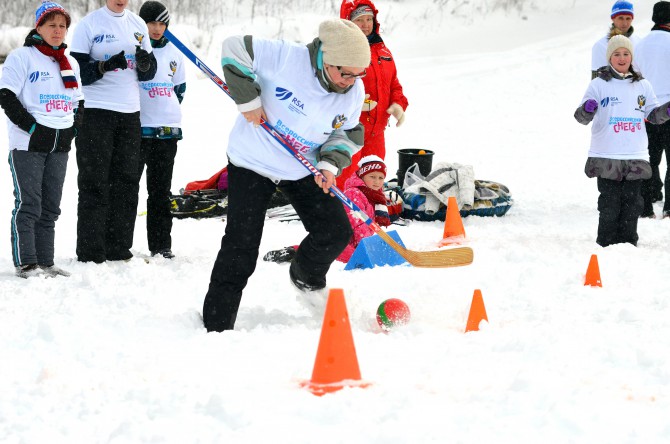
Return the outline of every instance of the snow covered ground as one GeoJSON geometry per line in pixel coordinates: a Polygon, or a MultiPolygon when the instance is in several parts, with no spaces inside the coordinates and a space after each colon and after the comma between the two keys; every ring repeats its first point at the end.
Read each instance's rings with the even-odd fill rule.
{"type": "MultiPolygon", "coordinates": [[[[476,178],[499,181],[510,187],[516,203],[505,218],[465,218],[464,226],[475,257],[472,266],[449,269],[416,269],[406,266],[344,272],[344,264],[334,264],[328,277],[330,287],[344,288],[362,377],[372,385],[317,397],[298,386],[311,376],[322,322],[296,301],[286,267],[261,261],[245,292],[235,331],[207,335],[200,320],[202,303],[225,224],[219,220],[176,220],[173,231],[174,261],[134,259],[128,263],[82,264],[75,261],[76,215],[76,163],[72,154],[57,232],[56,263],[74,274],[69,278],[23,280],[13,276],[8,227],[13,202],[9,167],[0,168],[0,210],[7,231],[0,241],[0,375],[0,442],[7,443],[250,443],[269,441],[282,443],[571,442],[657,443],[670,441],[670,289],[666,280],[670,254],[670,220],[640,220],[640,246],[618,245],[603,249],[595,245],[597,185],[582,174],[591,131],[571,117],[590,79],[590,46],[607,29],[610,1],[575,0],[573,9],[530,12],[526,20],[501,14],[427,33],[420,22],[399,23],[385,39],[396,57],[401,79],[410,102],[404,127],[387,129],[389,171],[397,169],[396,149],[418,146],[436,151],[435,160],[473,164],[476,178]],[[410,324],[389,334],[381,333],[373,317],[378,305],[388,297],[405,300],[413,313],[410,324]],[[463,333],[474,289],[481,289],[490,322],[478,332],[463,333]],[[603,288],[584,287],[584,276],[591,254],[598,254],[603,288]]],[[[191,180],[206,179],[225,164],[225,145],[235,109],[231,101],[191,68],[184,108],[184,131],[174,175],[173,193],[191,180]]],[[[431,249],[441,238],[443,223],[416,223],[396,229],[408,249],[431,249]]],[[[300,223],[271,221],[266,226],[262,252],[296,242],[305,234],[300,223]]],[[[641,36],[650,30],[651,4],[637,3],[635,26],[641,36]]],[[[134,252],[148,255],[143,218],[138,216],[134,252]]],[[[219,31],[207,53],[209,65],[218,71],[219,31]]],[[[397,2],[378,2],[382,15],[390,8],[402,15],[397,2]]],[[[194,31],[172,25],[176,36],[194,31]]],[[[0,140],[6,145],[6,128],[1,125],[0,140]]],[[[315,34],[318,19],[305,35],[315,34]]]]}

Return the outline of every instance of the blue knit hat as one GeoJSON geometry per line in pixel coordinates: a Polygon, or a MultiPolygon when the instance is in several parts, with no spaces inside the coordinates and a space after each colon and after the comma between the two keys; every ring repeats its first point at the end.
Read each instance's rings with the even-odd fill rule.
{"type": "Polygon", "coordinates": [[[611,14],[612,19],[620,15],[629,15],[634,18],[634,9],[632,3],[624,0],[616,1],[612,7],[611,14]]]}
{"type": "Polygon", "coordinates": [[[53,2],[43,0],[41,6],[36,10],[35,17],[35,28],[41,25],[44,19],[49,13],[53,12],[57,12],[63,15],[66,20],[66,25],[68,29],[71,23],[71,19],[68,13],[60,4],[53,2]]]}

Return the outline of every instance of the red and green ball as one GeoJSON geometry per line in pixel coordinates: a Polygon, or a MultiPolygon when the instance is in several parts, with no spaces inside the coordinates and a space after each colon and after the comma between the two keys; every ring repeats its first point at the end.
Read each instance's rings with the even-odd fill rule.
{"type": "Polygon", "coordinates": [[[384,301],[378,306],[376,317],[378,323],[383,330],[389,331],[395,327],[404,325],[408,323],[410,319],[410,310],[406,303],[399,299],[392,298],[384,301]]]}

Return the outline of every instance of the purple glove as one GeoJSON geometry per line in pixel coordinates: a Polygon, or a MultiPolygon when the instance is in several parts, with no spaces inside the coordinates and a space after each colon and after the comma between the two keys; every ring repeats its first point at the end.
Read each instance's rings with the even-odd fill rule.
{"type": "Polygon", "coordinates": [[[588,113],[593,113],[597,110],[598,106],[598,104],[595,100],[591,99],[588,99],[584,104],[584,110],[588,113]]]}

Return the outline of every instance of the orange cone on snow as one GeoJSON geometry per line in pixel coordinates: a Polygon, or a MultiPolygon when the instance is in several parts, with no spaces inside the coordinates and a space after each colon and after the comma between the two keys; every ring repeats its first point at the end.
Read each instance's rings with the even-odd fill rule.
{"type": "Polygon", "coordinates": [[[466,235],[460,214],[456,198],[452,196],[448,198],[448,202],[447,206],[443,236],[443,239],[438,243],[441,246],[462,242],[466,235]]]}
{"type": "Polygon", "coordinates": [[[342,289],[331,289],[329,295],[325,311],[321,334],[311,380],[303,384],[313,393],[319,396],[339,390],[346,386],[364,387],[369,385],[361,382],[361,376],[343,291],[342,289]]]}
{"type": "Polygon", "coordinates": [[[596,254],[592,254],[589,263],[586,274],[585,281],[584,285],[586,285],[602,287],[602,285],[599,268],[598,262],[596,254]]]}
{"type": "Polygon", "coordinates": [[[465,332],[474,331],[478,331],[481,320],[486,320],[488,322],[486,311],[484,304],[482,295],[480,290],[476,289],[474,292],[470,310],[466,326],[465,332]]]}

